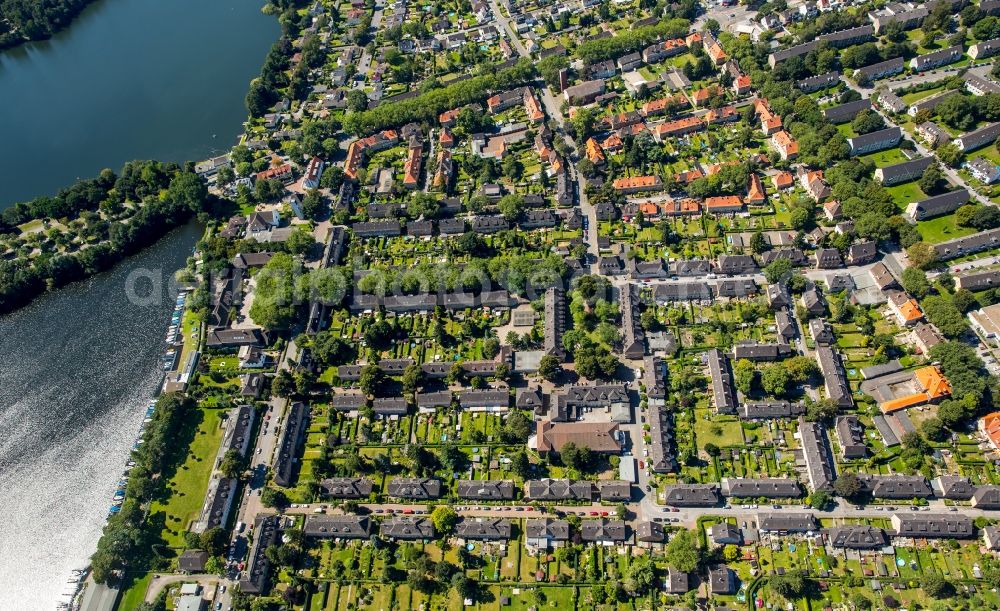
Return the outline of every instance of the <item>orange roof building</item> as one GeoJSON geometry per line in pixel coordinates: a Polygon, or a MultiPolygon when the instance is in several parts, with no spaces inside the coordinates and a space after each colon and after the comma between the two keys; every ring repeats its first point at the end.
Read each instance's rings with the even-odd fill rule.
{"type": "Polygon", "coordinates": [[[442,126],[446,127],[450,127],[454,125],[461,111],[459,107],[442,113],[439,116],[439,122],[442,126]]]}
{"type": "Polygon", "coordinates": [[[719,173],[723,167],[728,166],[736,166],[740,162],[734,161],[730,161],[726,162],[721,162],[717,163],[709,164],[705,167],[705,172],[706,176],[712,176],[719,173]]]}
{"type": "Polygon", "coordinates": [[[980,419],[978,426],[979,429],[987,438],[996,450],[1000,451],[1000,412],[993,412],[980,419]]]}
{"type": "Polygon", "coordinates": [[[761,128],[765,135],[771,135],[783,128],[781,118],[772,112],[766,99],[757,99],[754,104],[755,111],[761,122],[761,128]]]}
{"type": "Polygon", "coordinates": [[[620,192],[627,193],[633,193],[645,191],[653,191],[661,189],[663,185],[659,176],[651,175],[653,176],[642,176],[616,179],[613,183],[614,189],[620,192]]]}
{"type": "Polygon", "coordinates": [[[774,133],[771,138],[771,142],[780,155],[783,160],[791,160],[797,157],[799,150],[799,146],[796,140],[793,139],[788,132],[782,130],[774,133]]]}
{"type": "Polygon", "coordinates": [[[905,293],[900,292],[890,293],[888,301],[890,309],[902,325],[907,326],[912,326],[924,318],[924,314],[917,302],[905,293]]]}
{"type": "Polygon", "coordinates": [[[529,121],[533,123],[539,123],[543,121],[545,117],[545,115],[541,108],[537,99],[533,93],[529,88],[525,88],[524,99],[525,108],[529,121]]]}
{"type": "Polygon", "coordinates": [[[654,136],[661,141],[666,137],[674,137],[696,132],[704,129],[705,125],[699,117],[687,117],[685,118],[658,124],[653,130],[654,136]]]}
{"type": "Polygon", "coordinates": [[[733,81],[733,91],[738,95],[743,95],[747,93],[751,90],[752,83],[751,78],[747,75],[741,75],[733,81]]]}
{"type": "Polygon", "coordinates": [[[452,148],[455,144],[455,139],[449,128],[444,127],[446,128],[442,128],[439,141],[442,148],[452,148]]]}
{"type": "Polygon", "coordinates": [[[701,210],[701,206],[696,200],[689,198],[683,199],[675,199],[669,202],[664,203],[662,207],[662,214],[665,216],[694,216],[700,214],[701,210]]]}
{"type": "Polygon", "coordinates": [[[256,174],[256,180],[280,180],[284,182],[289,182],[293,177],[293,173],[291,165],[287,164],[281,164],[279,165],[275,165],[256,174]]]}
{"type": "Polygon", "coordinates": [[[404,178],[403,183],[406,188],[415,189],[419,186],[419,179],[422,168],[422,148],[418,146],[410,146],[407,160],[404,165],[404,178]]]}
{"type": "Polygon", "coordinates": [[[764,190],[763,185],[759,177],[756,173],[751,173],[750,176],[748,192],[746,199],[746,203],[752,205],[762,204],[766,202],[766,194],[764,190]]]}
{"type": "Polygon", "coordinates": [[[951,395],[951,385],[936,366],[930,365],[914,371],[914,380],[919,390],[918,392],[886,401],[879,406],[884,413],[889,413],[903,409],[931,403],[936,403],[951,395]]]}
{"type": "Polygon", "coordinates": [[[624,146],[621,138],[616,134],[612,134],[601,143],[601,148],[609,152],[616,152],[621,150],[624,146]]]}
{"type": "Polygon", "coordinates": [[[344,174],[351,179],[356,179],[359,171],[364,160],[364,146],[360,140],[355,140],[349,144],[347,155],[344,166],[344,174]]]}
{"type": "Polygon", "coordinates": [[[697,106],[701,106],[707,103],[712,98],[721,94],[721,92],[717,86],[713,85],[713,86],[706,87],[693,92],[691,96],[693,103],[697,106]]]}
{"type": "Polygon", "coordinates": [[[695,33],[690,34],[685,38],[686,42],[689,47],[693,44],[702,42],[703,39],[701,33],[697,32],[693,32],[695,33]]]}
{"type": "Polygon", "coordinates": [[[586,154],[588,159],[595,165],[603,165],[605,162],[605,156],[600,146],[595,139],[592,137],[586,141],[586,154]]]}
{"type": "Polygon", "coordinates": [[[727,55],[720,45],[711,34],[706,34],[703,39],[705,50],[708,55],[717,66],[725,63],[728,58],[727,55]]]}
{"type": "Polygon", "coordinates": [[[645,103],[641,108],[642,114],[647,117],[660,115],[665,113],[673,107],[684,108],[689,106],[687,99],[682,93],[674,96],[669,96],[656,100],[645,103]]]}
{"type": "Polygon", "coordinates": [[[703,178],[704,175],[700,168],[697,167],[690,170],[683,171],[677,174],[675,178],[678,183],[685,185],[697,179],[703,178]]]}
{"type": "Polygon", "coordinates": [[[718,109],[709,110],[705,115],[705,120],[708,125],[718,123],[735,121],[739,119],[739,114],[735,107],[731,105],[727,105],[718,109]]]}
{"type": "Polygon", "coordinates": [[[782,171],[773,176],[773,183],[776,189],[781,190],[792,188],[794,185],[794,177],[790,172],[782,171]]]}
{"type": "Polygon", "coordinates": [[[737,212],[743,210],[744,202],[739,196],[732,195],[730,196],[725,196],[709,197],[704,200],[705,208],[709,212],[720,214],[737,212]]]}

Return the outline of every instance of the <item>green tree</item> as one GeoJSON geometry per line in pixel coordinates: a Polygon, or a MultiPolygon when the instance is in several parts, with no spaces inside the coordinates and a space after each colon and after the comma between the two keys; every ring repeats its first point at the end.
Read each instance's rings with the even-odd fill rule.
{"type": "Polygon", "coordinates": [[[746,359],[738,359],[734,366],[734,377],[736,386],[739,391],[745,395],[750,393],[756,374],[756,369],[753,363],[746,359]]]}
{"type": "Polygon", "coordinates": [[[828,492],[821,490],[817,490],[810,495],[810,504],[814,509],[821,510],[825,510],[833,501],[833,497],[828,492]]]}
{"type": "Polygon", "coordinates": [[[265,507],[282,509],[287,506],[289,502],[286,494],[282,491],[274,488],[266,487],[261,494],[261,502],[265,507]]]}
{"type": "Polygon", "coordinates": [[[668,565],[676,570],[688,573],[696,571],[699,567],[703,559],[703,552],[700,548],[697,535],[691,530],[684,529],[673,535],[668,544],[665,553],[665,557],[668,565]]]}
{"type": "Polygon", "coordinates": [[[834,482],[833,487],[836,494],[841,497],[847,499],[855,499],[864,491],[864,485],[856,473],[846,472],[840,475],[834,482]]]}
{"type": "Polygon", "coordinates": [[[440,505],[435,507],[430,516],[432,522],[438,535],[443,536],[451,533],[458,519],[458,515],[452,507],[445,505],[440,505]]]}
{"type": "Polygon", "coordinates": [[[201,549],[209,553],[210,556],[220,556],[225,552],[228,542],[227,531],[219,527],[214,527],[206,530],[199,535],[199,544],[201,549]]]}
{"type": "Polygon", "coordinates": [[[538,373],[545,379],[549,381],[554,381],[559,377],[562,372],[562,366],[560,360],[556,357],[552,355],[545,355],[540,359],[538,373]]]}
{"type": "Polygon", "coordinates": [[[877,131],[885,127],[885,123],[881,116],[876,112],[872,110],[863,110],[856,115],[851,124],[854,131],[860,134],[865,134],[877,131]]]}
{"type": "Polygon", "coordinates": [[[791,572],[780,575],[776,574],[768,577],[767,582],[770,589],[785,598],[790,600],[794,600],[802,597],[805,591],[807,585],[805,580],[802,575],[796,572],[791,572]]]}
{"type": "Polygon", "coordinates": [[[921,190],[930,195],[937,193],[939,190],[939,185],[944,178],[942,171],[935,163],[927,167],[918,183],[921,190]]]}
{"type": "Polygon", "coordinates": [[[234,448],[226,451],[220,463],[219,468],[223,475],[228,478],[236,478],[241,475],[245,467],[244,459],[240,452],[234,448]]]}
{"type": "Polygon", "coordinates": [[[366,395],[375,396],[381,396],[385,391],[385,385],[389,378],[377,364],[367,364],[362,368],[359,378],[359,386],[366,395]]]}
{"type": "Polygon", "coordinates": [[[909,293],[918,299],[922,299],[931,293],[931,286],[927,279],[926,273],[921,269],[913,267],[907,267],[903,272],[900,279],[902,287],[909,293]]]}
{"type": "Polygon", "coordinates": [[[949,582],[940,573],[932,572],[922,576],[921,583],[924,590],[928,595],[934,598],[943,598],[950,597],[954,592],[954,586],[949,582]]]}
{"type": "Polygon", "coordinates": [[[943,422],[940,418],[935,417],[924,421],[921,424],[921,430],[928,439],[939,442],[943,441],[947,438],[948,434],[943,422]]]}
{"type": "Polygon", "coordinates": [[[632,560],[631,564],[627,568],[624,573],[623,585],[628,592],[633,595],[643,595],[652,587],[655,581],[655,570],[652,562],[649,556],[641,556],[632,560]]]}
{"type": "Polygon", "coordinates": [[[954,143],[949,143],[938,147],[935,152],[941,161],[951,167],[956,168],[960,166],[963,158],[963,153],[954,143]]]}
{"type": "Polygon", "coordinates": [[[839,410],[835,402],[829,399],[821,399],[811,403],[807,406],[806,415],[807,420],[817,422],[828,422],[833,420],[836,416],[839,410]]]}
{"type": "Polygon", "coordinates": [[[776,260],[764,268],[764,274],[769,284],[774,284],[787,281],[792,272],[793,266],[790,260],[783,258],[776,260]]]}
{"type": "Polygon", "coordinates": [[[764,368],[761,377],[761,385],[764,391],[768,394],[777,397],[783,397],[787,391],[790,381],[790,377],[786,368],[777,362],[764,368]]]}
{"type": "Polygon", "coordinates": [[[404,390],[407,392],[414,392],[423,382],[424,377],[423,370],[420,366],[414,363],[406,367],[401,378],[404,390]]]}
{"type": "Polygon", "coordinates": [[[968,323],[962,312],[956,307],[952,301],[945,297],[937,295],[933,295],[925,298],[922,302],[922,308],[928,320],[936,326],[946,337],[953,338],[960,337],[968,331],[968,323]]]}
{"type": "Polygon", "coordinates": [[[521,478],[524,479],[528,478],[531,473],[531,463],[526,453],[522,450],[514,454],[511,459],[511,471],[521,478]]]}
{"type": "Polygon", "coordinates": [[[932,245],[926,243],[921,241],[913,244],[907,248],[907,256],[911,264],[922,269],[926,269],[936,263],[937,259],[937,255],[935,250],[932,245]]]}
{"type": "Polygon", "coordinates": [[[297,255],[305,255],[311,251],[317,243],[312,233],[307,230],[302,228],[298,228],[290,233],[285,243],[285,246],[289,253],[297,255]]]}

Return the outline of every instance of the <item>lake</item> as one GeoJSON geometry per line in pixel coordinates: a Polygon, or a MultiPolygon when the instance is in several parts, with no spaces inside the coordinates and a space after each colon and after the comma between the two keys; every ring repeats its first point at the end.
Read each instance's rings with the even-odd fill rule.
{"type": "MultiPolygon", "coordinates": [[[[100,535],[115,486],[139,429],[146,406],[161,379],[160,359],[174,298],[164,292],[151,304],[130,303],[125,289],[133,270],[148,269],[165,279],[184,264],[202,230],[193,224],[176,230],[148,250],[105,273],[40,298],[26,308],[0,319],[0,500],[0,610],[33,611],[52,608],[66,589],[71,569],[84,567],[100,535]]],[[[243,128],[245,91],[280,32],[276,19],[262,14],[259,0],[99,0],[54,39],[0,53],[0,130],[5,146],[0,147],[0,206],[50,193],[108,167],[117,171],[129,159],[198,160],[229,149],[243,128]]]]}
{"type": "Polygon", "coordinates": [[[258,74],[268,49],[281,33],[276,18],[261,14],[261,0],[99,0],[51,40],[26,45],[0,53],[0,131],[5,145],[0,148],[0,207],[54,192],[80,178],[92,177],[105,167],[118,171],[126,160],[152,158],[167,161],[199,160],[227,151],[236,141],[246,117],[244,101],[249,81],[258,74]]]}

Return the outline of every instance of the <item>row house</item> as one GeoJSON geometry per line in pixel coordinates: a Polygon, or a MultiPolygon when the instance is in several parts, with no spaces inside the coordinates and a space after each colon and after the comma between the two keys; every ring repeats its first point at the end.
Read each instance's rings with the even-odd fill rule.
{"type": "Polygon", "coordinates": [[[676,137],[700,131],[705,128],[705,124],[700,117],[687,117],[680,119],[666,122],[656,125],[653,129],[653,133],[656,139],[662,142],[665,137],[676,137]]]}
{"type": "Polygon", "coordinates": [[[910,68],[915,71],[921,71],[930,70],[938,67],[956,62],[962,58],[964,49],[962,45],[956,45],[944,49],[927,54],[917,56],[910,60],[910,68]]]}
{"type": "Polygon", "coordinates": [[[901,138],[901,131],[899,127],[893,127],[847,139],[851,155],[856,156],[862,155],[892,147],[897,146],[901,138]]]}
{"type": "Polygon", "coordinates": [[[853,73],[854,80],[860,83],[868,83],[890,77],[900,73],[905,69],[905,60],[901,57],[883,61],[856,69],[853,73]]]}
{"type": "Polygon", "coordinates": [[[1000,134],[1000,122],[996,122],[962,135],[954,140],[955,145],[963,152],[968,152],[990,144],[995,141],[1000,134]]]}

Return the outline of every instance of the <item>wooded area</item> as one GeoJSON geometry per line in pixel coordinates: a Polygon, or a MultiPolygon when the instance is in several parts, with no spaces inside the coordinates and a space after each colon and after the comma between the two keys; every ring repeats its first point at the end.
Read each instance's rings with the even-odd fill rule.
{"type": "Polygon", "coordinates": [[[0,49],[12,47],[27,41],[45,39],[63,28],[93,0],[0,0],[0,36],[0,49]]]}

